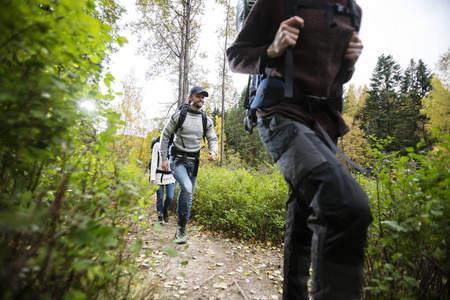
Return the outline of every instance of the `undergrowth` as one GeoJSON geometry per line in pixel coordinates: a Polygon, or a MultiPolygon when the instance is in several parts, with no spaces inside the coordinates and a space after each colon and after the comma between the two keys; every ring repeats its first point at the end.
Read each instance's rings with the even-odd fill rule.
{"type": "Polygon", "coordinates": [[[285,204],[287,192],[287,186],[276,166],[269,166],[265,171],[249,171],[244,169],[232,170],[214,167],[206,167],[200,168],[193,201],[192,214],[195,219],[212,230],[216,230],[235,237],[248,240],[269,241],[280,244],[283,239],[286,213],[285,204]]]}

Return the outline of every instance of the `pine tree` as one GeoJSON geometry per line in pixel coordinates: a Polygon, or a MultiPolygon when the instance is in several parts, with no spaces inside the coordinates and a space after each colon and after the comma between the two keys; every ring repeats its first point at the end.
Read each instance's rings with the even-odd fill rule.
{"type": "Polygon", "coordinates": [[[399,103],[399,83],[401,79],[401,69],[399,64],[395,61],[391,55],[385,56],[383,55],[378,58],[378,61],[371,78],[370,89],[369,89],[365,104],[361,111],[361,127],[365,132],[367,137],[374,135],[378,138],[385,138],[396,135],[395,129],[398,122],[397,110],[399,103]]]}
{"type": "Polygon", "coordinates": [[[231,109],[227,111],[225,123],[226,147],[226,153],[233,153],[242,158],[244,164],[255,167],[261,162],[268,162],[272,164],[273,160],[260,138],[258,132],[257,127],[255,127],[252,134],[247,134],[244,129],[243,124],[243,120],[246,116],[246,112],[243,108],[243,104],[245,96],[245,90],[244,90],[238,102],[231,109]]]}
{"type": "Polygon", "coordinates": [[[399,125],[397,129],[396,143],[401,150],[415,145],[422,139],[427,137],[425,126],[427,122],[427,117],[421,114],[422,104],[421,99],[427,96],[431,89],[431,73],[421,59],[417,64],[412,58],[408,67],[405,71],[401,84],[401,91],[399,115],[399,125]]]}

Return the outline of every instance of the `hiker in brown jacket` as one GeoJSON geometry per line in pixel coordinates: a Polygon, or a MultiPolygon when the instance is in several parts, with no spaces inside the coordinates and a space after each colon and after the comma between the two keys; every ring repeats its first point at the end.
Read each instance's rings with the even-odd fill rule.
{"type": "Polygon", "coordinates": [[[312,295],[314,300],[329,299],[358,299],[361,290],[367,229],[372,219],[367,197],[364,191],[337,158],[333,150],[337,147],[331,142],[351,130],[342,119],[342,104],[343,84],[350,79],[356,62],[363,48],[357,33],[361,16],[361,8],[348,0],[318,0],[306,2],[293,1],[292,17],[286,17],[285,1],[257,0],[235,41],[226,51],[231,71],[249,74],[271,73],[271,77],[279,77],[286,81],[285,54],[288,48],[292,49],[293,67],[293,98],[280,97],[275,105],[257,109],[258,129],[261,139],[271,154],[289,187],[285,238],[283,299],[308,299],[308,289],[307,285],[312,257],[313,269],[313,282],[312,295]]]}

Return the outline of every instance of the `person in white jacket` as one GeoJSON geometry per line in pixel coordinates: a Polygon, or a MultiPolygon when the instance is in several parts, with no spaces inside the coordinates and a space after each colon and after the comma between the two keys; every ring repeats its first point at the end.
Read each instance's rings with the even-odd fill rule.
{"type": "Polygon", "coordinates": [[[161,166],[162,162],[161,154],[159,153],[160,145],[160,136],[154,142],[152,149],[152,157],[150,169],[150,179],[151,183],[155,184],[160,186],[157,192],[157,198],[156,207],[158,215],[158,221],[162,226],[162,219],[164,222],[168,222],[169,219],[168,214],[168,209],[172,201],[174,196],[175,180],[170,170],[164,171],[161,166]],[[165,201],[164,198],[164,189],[165,191],[165,201]]]}

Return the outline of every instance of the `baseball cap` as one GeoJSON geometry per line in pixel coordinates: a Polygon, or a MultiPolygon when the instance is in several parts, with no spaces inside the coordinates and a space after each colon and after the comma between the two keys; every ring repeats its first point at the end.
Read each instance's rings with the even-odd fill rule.
{"type": "Polygon", "coordinates": [[[198,86],[193,87],[190,91],[190,95],[197,94],[202,94],[200,93],[204,94],[205,97],[208,97],[209,94],[200,87],[198,86]]]}

